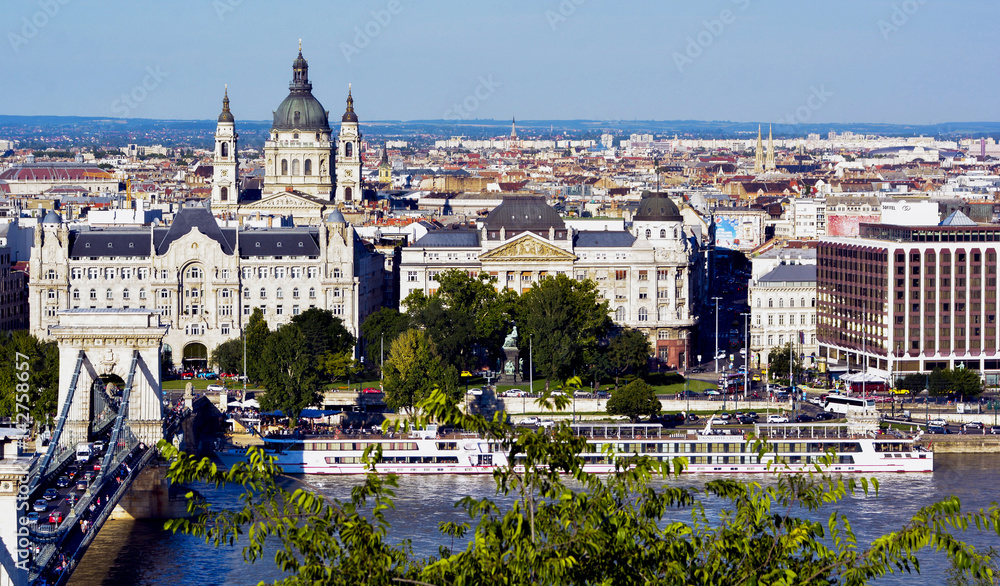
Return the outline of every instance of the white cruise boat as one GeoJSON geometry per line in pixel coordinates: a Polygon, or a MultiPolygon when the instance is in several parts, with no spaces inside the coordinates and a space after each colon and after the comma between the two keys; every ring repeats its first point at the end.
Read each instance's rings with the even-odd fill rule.
{"type": "MultiPolygon", "coordinates": [[[[615,458],[643,455],[666,462],[683,455],[688,461],[687,473],[752,473],[809,471],[831,450],[835,455],[828,471],[832,473],[933,472],[933,453],[914,444],[917,438],[900,435],[879,435],[873,431],[861,432],[851,423],[759,424],[755,426],[755,436],[769,440],[771,450],[759,458],[750,440],[740,430],[733,433],[714,431],[711,423],[698,433],[673,430],[650,424],[571,424],[574,433],[588,438],[587,448],[583,454],[585,471],[596,473],[613,472],[615,458]],[[610,443],[611,453],[605,451],[610,443]]],[[[264,452],[274,457],[287,474],[361,474],[365,472],[361,454],[372,444],[381,444],[384,456],[375,469],[381,473],[410,474],[486,474],[509,464],[507,454],[496,444],[471,434],[455,433],[439,434],[436,425],[406,435],[277,435],[264,438],[264,452]]],[[[245,449],[222,449],[216,453],[225,467],[246,459],[245,449]]]]}

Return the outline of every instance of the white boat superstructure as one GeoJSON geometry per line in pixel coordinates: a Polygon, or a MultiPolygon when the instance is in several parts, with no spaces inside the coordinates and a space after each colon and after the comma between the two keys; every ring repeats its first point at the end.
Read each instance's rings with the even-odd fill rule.
{"type": "MultiPolygon", "coordinates": [[[[809,471],[828,456],[833,456],[828,471],[834,473],[933,472],[933,453],[916,445],[917,437],[861,433],[846,423],[757,424],[753,435],[768,441],[770,449],[762,455],[758,454],[749,435],[742,432],[715,431],[709,426],[697,433],[673,430],[650,424],[571,424],[574,433],[588,439],[583,455],[585,471],[595,473],[613,472],[616,459],[642,454],[663,462],[682,456],[688,460],[687,473],[752,473],[809,471]]],[[[366,471],[362,458],[365,450],[376,443],[382,447],[382,459],[376,469],[381,473],[410,474],[487,474],[510,463],[500,444],[466,433],[439,433],[434,425],[427,429],[404,435],[365,434],[359,435],[274,435],[264,438],[264,449],[289,474],[361,474],[366,471]]],[[[225,466],[245,459],[245,450],[227,449],[216,452],[225,466]]]]}

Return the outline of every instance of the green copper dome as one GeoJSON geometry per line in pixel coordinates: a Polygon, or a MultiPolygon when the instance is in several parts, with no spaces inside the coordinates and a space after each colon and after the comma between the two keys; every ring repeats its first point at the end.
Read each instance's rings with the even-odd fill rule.
{"type": "Polygon", "coordinates": [[[311,93],[312,85],[308,80],[308,66],[300,51],[297,58],[293,63],[293,79],[289,86],[290,92],[274,112],[273,118],[272,131],[289,131],[296,130],[304,132],[330,131],[328,115],[321,104],[311,93]]]}

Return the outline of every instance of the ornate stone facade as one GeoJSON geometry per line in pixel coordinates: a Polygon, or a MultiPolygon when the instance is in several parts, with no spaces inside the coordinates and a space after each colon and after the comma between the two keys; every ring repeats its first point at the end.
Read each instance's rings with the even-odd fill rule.
{"type": "Polygon", "coordinates": [[[381,307],[384,276],[384,258],[361,239],[336,211],[321,226],[265,229],[221,229],[207,208],[198,205],[181,208],[169,228],[146,227],[126,229],[78,230],[61,223],[42,223],[36,231],[31,260],[29,285],[31,333],[47,339],[61,309],[155,309],[170,327],[163,341],[175,365],[204,366],[209,352],[224,341],[239,337],[254,307],[260,307],[272,330],[310,307],[332,310],[356,336],[363,318],[381,307]]]}
{"type": "Polygon", "coordinates": [[[658,360],[664,365],[684,369],[691,361],[692,330],[697,324],[701,300],[705,297],[703,274],[704,256],[696,240],[685,231],[682,219],[675,205],[664,196],[650,199],[645,213],[640,210],[630,230],[578,230],[567,226],[563,219],[539,197],[507,197],[475,230],[442,230],[430,233],[402,251],[400,299],[417,289],[431,295],[436,289],[436,275],[454,267],[475,274],[485,272],[497,279],[497,288],[509,288],[521,294],[543,278],[563,274],[578,280],[590,279],[595,282],[600,294],[608,300],[615,323],[643,331],[649,338],[658,360]]]}

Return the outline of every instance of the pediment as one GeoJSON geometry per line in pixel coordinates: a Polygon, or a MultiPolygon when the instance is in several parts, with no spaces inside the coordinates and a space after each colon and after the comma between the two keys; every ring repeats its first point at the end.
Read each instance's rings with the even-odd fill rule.
{"type": "Polygon", "coordinates": [[[558,261],[576,261],[576,255],[554,246],[532,234],[527,234],[514,241],[503,245],[483,254],[479,257],[481,261],[516,261],[520,262],[531,261],[541,261],[545,262],[558,261]]]}
{"type": "Polygon", "coordinates": [[[245,209],[272,209],[277,208],[290,209],[294,208],[320,210],[324,208],[325,204],[310,198],[299,196],[293,193],[283,192],[269,196],[266,196],[261,200],[240,206],[245,209]]]}

